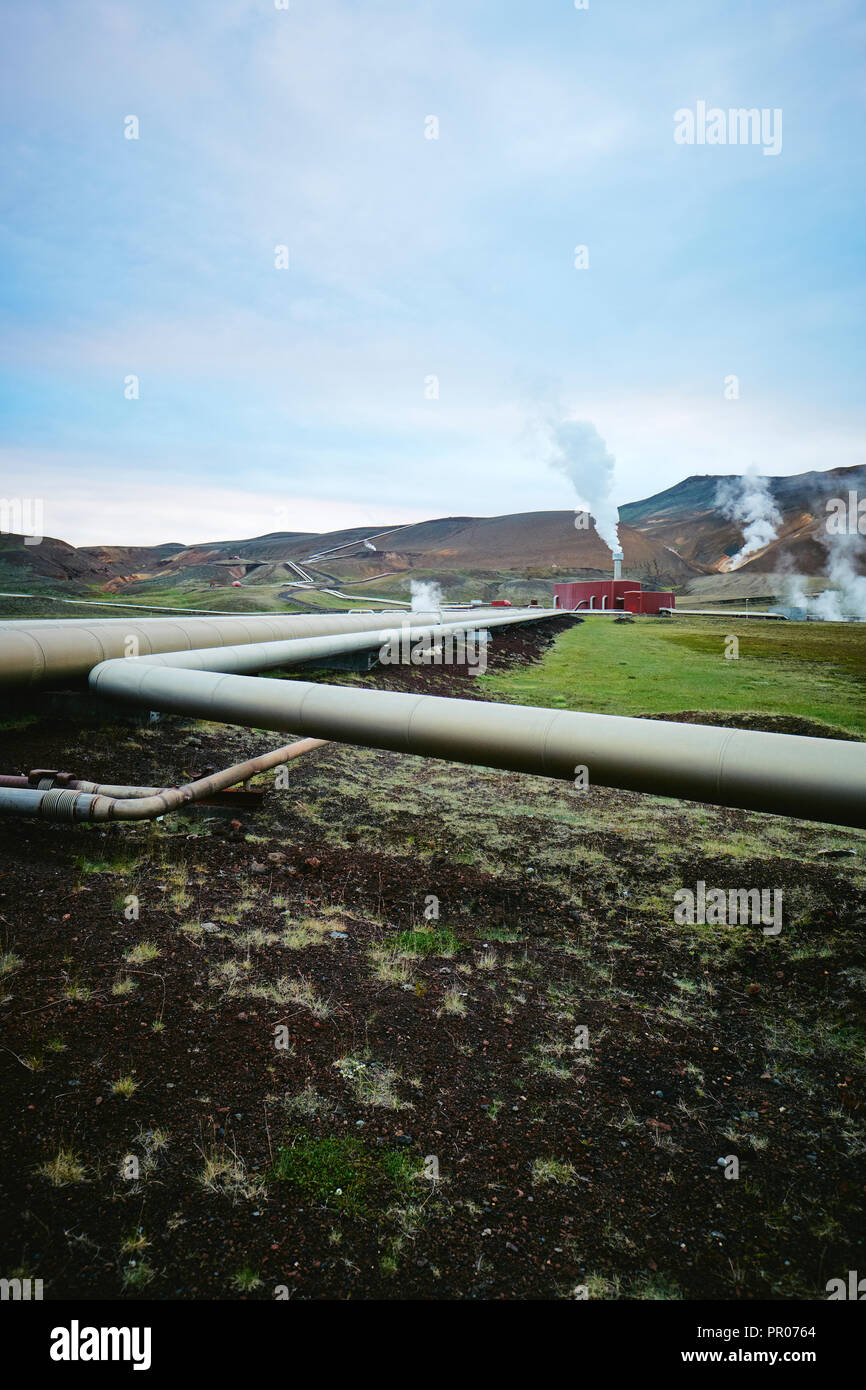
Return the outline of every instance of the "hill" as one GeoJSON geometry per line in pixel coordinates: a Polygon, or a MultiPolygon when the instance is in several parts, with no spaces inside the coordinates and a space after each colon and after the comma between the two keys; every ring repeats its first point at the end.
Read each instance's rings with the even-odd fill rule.
{"type": "MultiPolygon", "coordinates": [[[[707,572],[723,570],[727,560],[741,548],[743,527],[726,515],[718,500],[721,485],[737,486],[743,480],[738,476],[691,476],[674,487],[619,509],[621,521],[640,531],[649,541],[671,548],[689,562],[707,572]]],[[[805,575],[822,575],[826,569],[825,525],[826,515],[825,504],[828,497],[845,497],[850,489],[866,497],[866,465],[768,479],[768,492],[781,518],[776,537],[747,560],[736,572],[770,573],[788,568],[805,575]]]]}
{"type": "MultiPolygon", "coordinates": [[[[4,536],[0,545],[0,582],[41,587],[60,581],[73,592],[101,589],[114,594],[126,589],[143,596],[195,587],[223,589],[237,579],[248,585],[271,586],[275,599],[282,585],[301,601],[305,590],[371,585],[378,596],[405,594],[411,577],[447,584],[452,598],[500,581],[514,585],[514,597],[524,599],[537,581],[609,572],[612,553],[593,527],[576,527],[574,511],[555,510],[482,517],[461,516],[320,533],[284,531],[251,538],[146,547],[91,546],[77,548],[51,537],[31,547],[19,536],[4,536]]],[[[767,493],[778,518],[773,536],[726,575],[743,542],[744,522],[720,501],[721,492],[742,489],[740,477],[690,476],[675,486],[619,508],[625,573],[655,585],[706,593],[715,588],[758,592],[768,588],[766,577],[785,569],[816,578],[826,573],[825,500],[854,490],[866,496],[866,466],[767,479],[767,493]]]]}

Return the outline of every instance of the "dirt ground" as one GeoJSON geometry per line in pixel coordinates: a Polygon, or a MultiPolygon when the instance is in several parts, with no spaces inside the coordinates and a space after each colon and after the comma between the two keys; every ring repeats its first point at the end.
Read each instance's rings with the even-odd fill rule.
{"type": "MultiPolygon", "coordinates": [[[[43,1278],[46,1298],[546,1299],[551,1298],[825,1298],[826,1281],[863,1266],[865,973],[863,959],[865,834],[597,789],[582,795],[546,780],[332,745],[291,765],[284,788],[269,773],[263,810],[192,813],[144,826],[62,826],[0,822],[0,1175],[0,1274],[43,1278]],[[694,883],[782,888],[785,928],[675,926],[672,894],[694,883]]],[[[0,771],[59,767],[96,780],[171,785],[277,744],[277,736],[176,720],[96,727],[39,718],[0,729],[0,771]]],[[[473,696],[472,676],[428,668],[380,671],[356,679],[385,687],[473,696]]],[[[555,622],[496,641],[493,662],[538,660],[556,629],[555,622]]]]}

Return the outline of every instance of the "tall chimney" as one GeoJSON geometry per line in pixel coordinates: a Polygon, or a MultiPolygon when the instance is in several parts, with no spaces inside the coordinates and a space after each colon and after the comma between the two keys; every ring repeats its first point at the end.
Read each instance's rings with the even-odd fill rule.
{"type": "Polygon", "coordinates": [[[621,579],[621,571],[623,556],[623,551],[620,549],[613,552],[613,567],[614,565],[613,576],[614,580],[617,581],[621,579]]]}

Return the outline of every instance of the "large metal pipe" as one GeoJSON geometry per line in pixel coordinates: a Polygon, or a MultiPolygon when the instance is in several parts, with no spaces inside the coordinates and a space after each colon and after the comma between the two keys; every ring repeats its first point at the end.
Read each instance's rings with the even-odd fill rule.
{"type": "Polygon", "coordinates": [[[479,618],[475,615],[449,623],[419,624],[406,622],[359,633],[340,633],[333,636],[294,638],[289,640],[163,653],[142,659],[150,665],[240,674],[305,664],[335,656],[373,649],[391,648],[394,656],[444,637],[469,637],[496,628],[534,622],[553,614],[545,610],[511,610],[508,615],[479,618]]]}
{"type": "MultiPolygon", "coordinates": [[[[216,629],[208,628],[208,641],[190,651],[192,632],[186,623],[179,634],[156,633],[163,654],[102,661],[90,672],[90,688],[114,699],[147,708],[242,725],[303,733],[320,738],[572,780],[578,767],[587,767],[590,783],[859,827],[866,826],[866,745],[854,743],[425,696],[255,679],[236,672],[288,665],[357,643],[376,645],[400,627],[382,628],[380,616],[362,620],[363,627],[352,633],[344,615],[334,615],[342,632],[305,637],[280,633],[280,640],[257,642],[262,633],[245,628],[243,638],[225,651],[216,650],[216,629]]],[[[409,639],[542,619],[549,611],[534,609],[492,615],[474,611],[472,622],[428,623],[408,629],[409,639]]],[[[70,653],[56,652],[60,665],[83,661],[82,650],[70,653]]],[[[0,800],[30,793],[0,788],[0,800]]],[[[7,634],[0,629],[0,650],[7,634]]],[[[81,815],[88,815],[82,794],[81,815]]]]}
{"type": "Polygon", "coordinates": [[[320,738],[574,781],[577,768],[586,766],[592,784],[859,827],[866,827],[866,744],[475,701],[467,701],[174,668],[139,659],[103,663],[90,674],[91,689],[117,700],[146,708],[265,729],[290,731],[320,738]]]}
{"type": "MultiPolygon", "coordinates": [[[[250,615],[234,618],[147,619],[134,621],[127,619],[11,621],[0,623],[0,688],[82,681],[94,666],[107,659],[127,656],[344,634],[381,631],[383,624],[383,614],[352,615],[338,613],[331,615],[296,615],[285,617],[250,615]]],[[[439,613],[411,614],[412,622],[439,623],[439,613]]],[[[474,610],[475,626],[480,626],[486,610],[474,610]]],[[[547,615],[544,610],[530,610],[535,621],[547,615]]],[[[513,610],[515,622],[528,610],[513,610]]],[[[501,612],[493,608],[491,616],[501,612]]]]}

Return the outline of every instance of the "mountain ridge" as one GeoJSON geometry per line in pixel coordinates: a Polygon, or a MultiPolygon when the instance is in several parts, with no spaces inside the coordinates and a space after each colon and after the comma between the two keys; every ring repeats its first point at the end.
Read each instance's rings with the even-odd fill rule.
{"type": "MultiPolygon", "coordinates": [[[[166,542],[156,546],[75,546],[48,536],[38,545],[26,545],[22,536],[0,536],[0,567],[6,576],[28,574],[77,586],[100,587],[110,592],[140,584],[197,580],[219,586],[233,581],[295,583],[301,577],[292,565],[298,565],[319,583],[371,583],[380,578],[407,579],[415,570],[447,577],[451,573],[492,576],[502,572],[549,579],[608,572],[612,554],[593,526],[575,526],[575,511],[549,510],[484,517],[462,516],[432,518],[418,523],[346,528],[329,532],[276,531],[249,538],[195,543],[166,542]]],[[[691,475],[675,485],[618,508],[625,572],[652,583],[681,588],[700,576],[723,573],[743,543],[743,523],[732,520],[719,500],[719,489],[743,486],[742,475],[691,475]]],[[[826,573],[825,499],[853,490],[866,497],[866,465],[766,479],[767,489],[780,517],[776,535],[735,570],[739,574],[764,574],[786,569],[813,576],[826,573]]]]}

